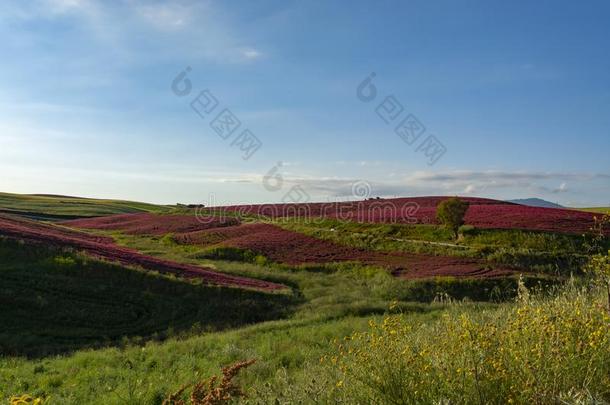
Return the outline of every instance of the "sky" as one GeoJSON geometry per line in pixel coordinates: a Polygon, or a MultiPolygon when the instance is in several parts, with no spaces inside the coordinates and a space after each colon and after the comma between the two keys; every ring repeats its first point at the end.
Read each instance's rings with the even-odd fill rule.
{"type": "Polygon", "coordinates": [[[157,203],[202,203],[210,205],[290,201],[329,201],[380,196],[462,195],[505,199],[538,197],[569,206],[610,206],[610,2],[604,1],[310,1],[180,1],[9,0],[0,2],[0,192],[45,193],[146,201],[157,203]]]}

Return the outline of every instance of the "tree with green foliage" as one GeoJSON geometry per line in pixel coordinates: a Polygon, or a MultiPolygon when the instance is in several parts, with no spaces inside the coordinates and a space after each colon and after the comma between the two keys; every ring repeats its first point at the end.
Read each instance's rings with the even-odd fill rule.
{"type": "Polygon", "coordinates": [[[456,239],[458,238],[458,231],[460,226],[464,224],[464,218],[469,206],[468,202],[463,201],[456,197],[455,197],[442,201],[437,207],[437,217],[438,221],[452,231],[456,239]]]}

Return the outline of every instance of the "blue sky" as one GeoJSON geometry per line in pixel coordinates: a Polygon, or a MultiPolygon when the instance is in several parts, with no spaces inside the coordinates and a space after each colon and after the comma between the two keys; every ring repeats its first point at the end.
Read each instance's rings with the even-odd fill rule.
{"type": "Polygon", "coordinates": [[[175,1],[171,2],[135,1],[42,0],[29,2],[5,1],[0,4],[0,149],[0,191],[28,193],[51,193],[141,200],[163,203],[188,202],[244,203],[285,201],[293,187],[301,187],[312,200],[325,201],[352,198],[354,184],[366,184],[366,195],[472,195],[504,199],[538,197],[573,206],[610,205],[610,3],[604,1],[576,2],[402,1],[175,1]],[[413,114],[426,129],[417,141],[409,146],[393,130],[406,115],[413,114]],[[226,141],[213,131],[209,123],[226,107],[242,124],[226,141]],[[202,119],[191,109],[190,103],[205,88],[218,99],[218,107],[202,119]],[[246,128],[263,144],[247,161],[234,140],[246,128]],[[390,95],[403,106],[403,112],[387,125],[375,111],[390,95]],[[180,98],[171,91],[172,80],[189,65],[192,92],[180,98]],[[447,151],[433,164],[418,146],[433,134],[447,151]],[[357,97],[357,86],[373,71],[377,98],[367,103],[357,97]],[[280,161],[283,182],[276,187],[265,187],[265,176],[280,161]]]}

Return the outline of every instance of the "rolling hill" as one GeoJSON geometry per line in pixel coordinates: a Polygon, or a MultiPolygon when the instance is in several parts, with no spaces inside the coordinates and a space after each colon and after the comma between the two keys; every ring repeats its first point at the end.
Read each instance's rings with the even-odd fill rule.
{"type": "Polygon", "coordinates": [[[34,219],[55,221],[129,213],[148,212],[160,212],[167,211],[169,207],[145,203],[128,201],[83,198],[79,197],[40,194],[32,195],[27,195],[7,193],[0,193],[0,212],[18,215],[34,219]]]}

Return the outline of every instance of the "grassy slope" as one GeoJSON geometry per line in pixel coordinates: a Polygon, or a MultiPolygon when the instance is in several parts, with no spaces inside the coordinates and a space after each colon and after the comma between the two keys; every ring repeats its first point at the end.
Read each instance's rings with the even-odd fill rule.
{"type": "Polygon", "coordinates": [[[282,220],[277,223],[284,228],[352,247],[384,251],[400,251],[426,254],[481,258],[500,264],[552,275],[567,275],[579,273],[583,262],[582,250],[585,239],[581,236],[558,234],[543,232],[514,230],[474,229],[466,226],[462,238],[456,243],[446,229],[433,225],[374,224],[366,223],[344,222],[333,220],[300,221],[282,220]]]}
{"type": "Polygon", "coordinates": [[[12,212],[35,219],[57,220],[118,214],[126,213],[145,212],[162,212],[168,210],[168,207],[144,203],[126,201],[91,199],[70,197],[56,196],[22,195],[16,194],[0,193],[0,210],[7,212],[12,212]]]}
{"type": "Polygon", "coordinates": [[[578,210],[590,212],[602,213],[603,214],[609,214],[610,216],[610,207],[592,207],[590,208],[579,208],[578,210]]]}
{"type": "MultiPolygon", "coordinates": [[[[0,358],[0,398],[4,398],[15,392],[28,392],[38,395],[51,395],[50,404],[159,404],[167,393],[176,390],[183,384],[217,374],[220,367],[243,359],[256,358],[258,362],[242,376],[241,383],[246,387],[261,387],[265,383],[273,380],[278,372],[285,370],[293,378],[300,379],[309,362],[315,363],[331,349],[329,341],[366,328],[369,317],[346,317],[340,319],[323,321],[312,319],[269,322],[232,331],[201,335],[185,339],[172,339],[162,343],[149,341],[145,347],[132,346],[121,349],[111,348],[93,351],[82,351],[67,357],[48,358],[30,361],[16,358],[0,358]]],[[[439,311],[412,314],[414,321],[425,322],[437,318],[439,311]]]]}
{"type": "Polygon", "coordinates": [[[583,237],[576,235],[567,235],[536,231],[481,229],[474,229],[470,227],[464,227],[460,241],[456,242],[449,231],[442,227],[434,225],[418,225],[384,224],[346,222],[334,220],[312,221],[306,222],[295,220],[278,221],[278,225],[299,232],[325,239],[329,239],[353,246],[381,250],[393,250],[432,253],[451,252],[457,254],[469,255],[474,252],[468,252],[483,247],[522,248],[540,251],[571,252],[578,252],[582,247],[583,237]]]}
{"type": "Polygon", "coordinates": [[[195,324],[202,330],[213,331],[286,316],[297,302],[296,297],[285,294],[266,294],[261,292],[227,288],[209,287],[148,272],[130,269],[86,258],[67,252],[0,239],[0,301],[3,309],[0,313],[0,352],[4,354],[39,356],[94,346],[116,344],[126,338],[149,337],[161,337],[190,330],[195,324]]]}

